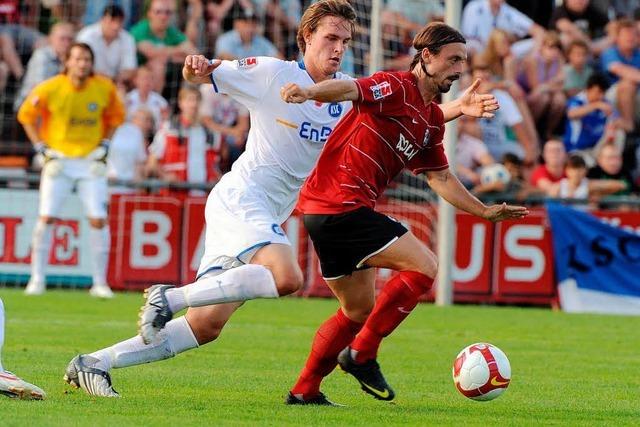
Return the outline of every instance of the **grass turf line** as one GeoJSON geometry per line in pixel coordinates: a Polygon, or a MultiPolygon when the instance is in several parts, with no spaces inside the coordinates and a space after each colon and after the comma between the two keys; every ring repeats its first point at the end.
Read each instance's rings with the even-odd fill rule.
{"type": "Polygon", "coordinates": [[[640,318],[568,314],[542,309],[466,306],[443,308],[421,304],[397,331],[383,343],[379,359],[384,373],[397,394],[395,405],[377,401],[360,391],[355,380],[337,370],[323,384],[323,391],[334,401],[346,404],[347,408],[289,407],[281,403],[304,363],[316,327],[338,307],[336,301],[292,298],[252,301],[238,310],[218,341],[166,361],[112,371],[114,386],[122,395],[121,399],[94,398],[67,386],[61,379],[68,361],[78,352],[90,352],[135,335],[137,310],[142,301],[141,294],[120,294],[112,301],[95,300],[82,291],[52,291],[41,297],[27,297],[17,290],[0,289],[6,312],[6,334],[2,362],[6,368],[44,388],[49,398],[43,402],[26,402],[0,398],[0,425],[7,426],[89,425],[94,426],[163,425],[352,425],[534,425],[554,423],[577,425],[609,424],[614,425],[635,424],[639,413],[640,363],[637,353],[640,342],[640,318]],[[512,363],[513,379],[508,391],[495,401],[485,403],[469,401],[457,393],[451,379],[451,362],[462,347],[478,341],[488,341],[503,349],[512,363]]]}

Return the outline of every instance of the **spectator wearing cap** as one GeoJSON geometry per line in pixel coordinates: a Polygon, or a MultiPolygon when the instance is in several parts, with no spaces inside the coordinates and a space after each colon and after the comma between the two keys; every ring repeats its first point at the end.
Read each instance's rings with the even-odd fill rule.
{"type": "Polygon", "coordinates": [[[257,18],[253,11],[248,9],[244,9],[236,16],[233,22],[233,29],[221,35],[216,42],[216,58],[230,60],[258,56],[268,56],[282,58],[282,56],[275,46],[263,36],[258,34],[257,22],[257,18]]]}
{"type": "Polygon", "coordinates": [[[156,92],[163,92],[168,64],[181,64],[187,55],[197,53],[196,48],[179,29],[172,25],[172,19],[175,14],[176,2],[172,0],[152,0],[147,13],[147,18],[140,21],[131,28],[131,33],[136,42],[139,55],[138,60],[140,64],[145,64],[153,70],[153,75],[159,77],[154,80],[156,92]]]}
{"type": "Polygon", "coordinates": [[[86,43],[97,53],[94,68],[96,72],[103,74],[120,83],[129,82],[133,77],[137,64],[135,40],[123,27],[125,15],[123,9],[116,5],[109,5],[104,10],[101,20],[82,29],[77,36],[77,40],[86,43]]]}

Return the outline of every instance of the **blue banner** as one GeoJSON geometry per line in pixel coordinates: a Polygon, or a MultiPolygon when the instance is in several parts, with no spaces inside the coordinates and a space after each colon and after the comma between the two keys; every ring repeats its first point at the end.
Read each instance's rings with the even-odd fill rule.
{"type": "Polygon", "coordinates": [[[547,209],[552,231],[556,274],[561,305],[564,310],[576,312],[593,312],[623,314],[640,314],[640,236],[636,234],[608,224],[585,212],[557,204],[548,204],[547,209]]]}

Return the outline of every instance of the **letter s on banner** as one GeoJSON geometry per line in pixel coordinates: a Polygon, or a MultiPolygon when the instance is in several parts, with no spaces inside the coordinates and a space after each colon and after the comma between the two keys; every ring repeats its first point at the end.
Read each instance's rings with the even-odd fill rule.
{"type": "Polygon", "coordinates": [[[521,243],[520,240],[542,240],[544,233],[543,227],[534,225],[515,225],[506,232],[504,239],[504,247],[509,256],[514,259],[531,262],[529,267],[506,267],[504,274],[507,281],[516,281],[533,282],[540,279],[544,271],[545,265],[545,258],[544,254],[540,248],[535,246],[521,243]]]}

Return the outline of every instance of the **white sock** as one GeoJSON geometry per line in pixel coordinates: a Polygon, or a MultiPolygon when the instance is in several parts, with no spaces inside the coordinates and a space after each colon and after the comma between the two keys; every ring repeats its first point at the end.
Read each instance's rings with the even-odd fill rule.
{"type": "Polygon", "coordinates": [[[120,368],[158,361],[173,357],[177,354],[199,346],[197,341],[185,317],[181,316],[168,322],[165,327],[158,335],[155,341],[148,345],[144,344],[140,336],[136,336],[88,355],[100,360],[94,366],[109,372],[113,368],[120,368]]]}
{"type": "Polygon", "coordinates": [[[110,236],[109,227],[106,225],[100,229],[91,227],[90,228],[91,260],[92,260],[93,276],[93,285],[107,285],[106,272],[109,254],[110,244],[110,236]]]}
{"type": "Polygon", "coordinates": [[[31,280],[38,282],[44,282],[45,280],[44,270],[48,262],[48,258],[50,251],[53,226],[42,221],[38,220],[34,228],[32,238],[31,265],[31,280]]]}
{"type": "Polygon", "coordinates": [[[223,303],[244,301],[259,298],[277,298],[279,294],[271,271],[264,266],[252,264],[249,264],[230,269],[220,274],[203,278],[191,284],[178,288],[169,289],[166,294],[170,310],[175,313],[187,307],[197,307],[223,303]]]}
{"type": "Polygon", "coordinates": [[[2,353],[2,349],[4,341],[4,307],[2,299],[0,297],[0,373],[4,370],[2,366],[2,358],[1,360],[2,353]]]}

